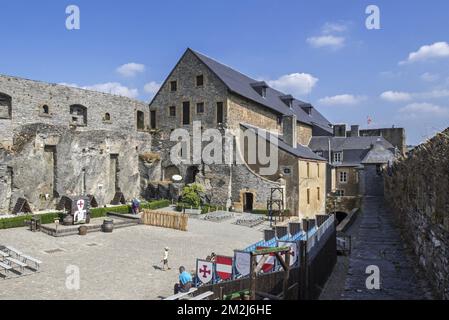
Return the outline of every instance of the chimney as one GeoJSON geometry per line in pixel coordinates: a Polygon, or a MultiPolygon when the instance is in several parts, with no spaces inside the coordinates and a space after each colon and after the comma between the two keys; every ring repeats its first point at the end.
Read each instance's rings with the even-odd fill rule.
{"type": "Polygon", "coordinates": [[[359,137],[359,125],[352,125],[351,128],[351,137],[359,137]]]}
{"type": "Polygon", "coordinates": [[[337,137],[345,137],[347,136],[346,125],[347,124],[337,124],[339,125],[334,125],[334,136],[337,137]]]}
{"type": "Polygon", "coordinates": [[[283,116],[283,141],[290,146],[294,148],[298,147],[297,146],[297,118],[294,114],[289,116],[283,116]]]}

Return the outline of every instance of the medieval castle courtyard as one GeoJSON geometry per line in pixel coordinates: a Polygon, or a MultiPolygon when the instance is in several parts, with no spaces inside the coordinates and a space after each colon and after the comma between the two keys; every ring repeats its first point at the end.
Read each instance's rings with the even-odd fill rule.
{"type": "Polygon", "coordinates": [[[233,255],[233,249],[243,249],[251,243],[261,240],[262,234],[260,230],[234,225],[228,222],[217,223],[191,219],[189,223],[189,231],[185,232],[148,226],[136,226],[118,229],[111,234],[91,233],[84,237],[74,236],[55,238],[42,233],[33,233],[25,229],[0,230],[0,244],[13,244],[16,249],[23,250],[44,262],[38,273],[31,273],[27,276],[0,279],[0,300],[62,300],[159,300],[173,294],[173,287],[177,279],[178,267],[182,265],[194,273],[196,258],[205,258],[213,252],[225,255],[233,255]],[[66,271],[69,266],[78,266],[80,273],[80,289],[71,289],[66,285],[67,277],[66,271]],[[165,246],[170,248],[169,271],[159,270],[165,246]]]}
{"type": "MultiPolygon", "coordinates": [[[[49,1],[0,0],[0,32],[4,49],[0,51],[0,302],[8,300],[69,300],[76,301],[119,300],[170,301],[262,301],[301,301],[285,309],[293,318],[292,310],[322,310],[300,306],[301,302],[315,300],[449,300],[449,74],[448,1],[379,0],[369,5],[361,1],[256,0],[196,1],[191,0],[114,2],[78,0],[71,5],[49,1]]],[[[187,304],[178,316],[187,314],[187,304]]]]}

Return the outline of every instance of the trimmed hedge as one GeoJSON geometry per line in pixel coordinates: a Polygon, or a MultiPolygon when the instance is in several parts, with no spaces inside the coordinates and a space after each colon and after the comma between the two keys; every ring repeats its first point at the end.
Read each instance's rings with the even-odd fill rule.
{"type": "MultiPolygon", "coordinates": [[[[28,221],[30,221],[33,217],[33,215],[26,215],[10,218],[0,219],[0,229],[6,229],[24,227],[26,226],[28,221]]],[[[91,218],[97,218],[106,217],[108,212],[121,213],[126,214],[131,212],[131,206],[127,205],[122,206],[103,208],[91,208],[90,213],[91,218]]],[[[171,202],[168,200],[159,200],[151,202],[141,204],[141,208],[144,209],[154,210],[170,206],[171,202]]],[[[54,221],[58,219],[62,219],[62,213],[58,212],[53,213],[49,213],[40,215],[37,216],[41,219],[41,224],[49,224],[54,223],[54,221]]]]}

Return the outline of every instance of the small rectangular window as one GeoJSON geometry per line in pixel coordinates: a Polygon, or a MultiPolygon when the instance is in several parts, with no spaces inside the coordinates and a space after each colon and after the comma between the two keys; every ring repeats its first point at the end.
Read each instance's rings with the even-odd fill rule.
{"type": "Polygon", "coordinates": [[[307,204],[310,204],[310,189],[307,189],[307,204]]]}
{"type": "Polygon", "coordinates": [[[196,77],[196,86],[199,87],[203,86],[204,84],[204,76],[202,75],[200,75],[196,77]]]}
{"type": "Polygon", "coordinates": [[[321,191],[320,187],[317,187],[317,198],[319,202],[321,199],[321,191]]]}
{"type": "Polygon", "coordinates": [[[318,162],[317,167],[317,176],[319,179],[321,175],[320,170],[320,165],[318,162]]]}
{"type": "Polygon", "coordinates": [[[217,105],[217,124],[223,124],[224,120],[224,107],[223,102],[218,102],[217,105]]]}
{"type": "Polygon", "coordinates": [[[197,109],[196,107],[197,111],[197,114],[203,114],[204,112],[204,103],[197,103],[197,109]]]}
{"type": "Polygon", "coordinates": [[[345,191],[343,190],[336,190],[335,194],[336,194],[337,197],[344,197],[345,193],[345,191]]]}
{"type": "Polygon", "coordinates": [[[341,152],[335,152],[334,155],[334,163],[342,163],[343,159],[343,153],[341,152]]]}
{"type": "Polygon", "coordinates": [[[310,178],[310,163],[307,163],[307,177],[310,178]]]}
{"type": "Polygon", "coordinates": [[[171,106],[169,109],[169,116],[172,117],[176,117],[176,108],[175,106],[171,106]]]}
{"type": "Polygon", "coordinates": [[[184,102],[183,105],[183,113],[182,117],[183,121],[183,125],[189,125],[190,123],[190,102],[184,102]]]}
{"type": "Polygon", "coordinates": [[[156,123],[156,111],[154,110],[153,109],[150,113],[150,123],[151,129],[156,129],[157,124],[156,123]]]}
{"type": "Polygon", "coordinates": [[[340,180],[339,178],[340,182],[341,183],[347,183],[348,181],[348,176],[347,172],[340,172],[340,180]]]}
{"type": "Polygon", "coordinates": [[[176,92],[177,90],[177,81],[171,81],[170,84],[170,91],[172,92],[176,92]]]}

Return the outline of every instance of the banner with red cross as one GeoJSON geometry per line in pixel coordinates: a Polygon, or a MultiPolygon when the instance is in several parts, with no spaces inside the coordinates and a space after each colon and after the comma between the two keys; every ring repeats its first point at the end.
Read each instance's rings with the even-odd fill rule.
{"type": "Polygon", "coordinates": [[[197,266],[196,270],[197,278],[200,283],[200,284],[204,285],[212,283],[214,279],[215,269],[215,265],[214,263],[210,261],[202,260],[198,259],[197,262],[197,266]]]}

